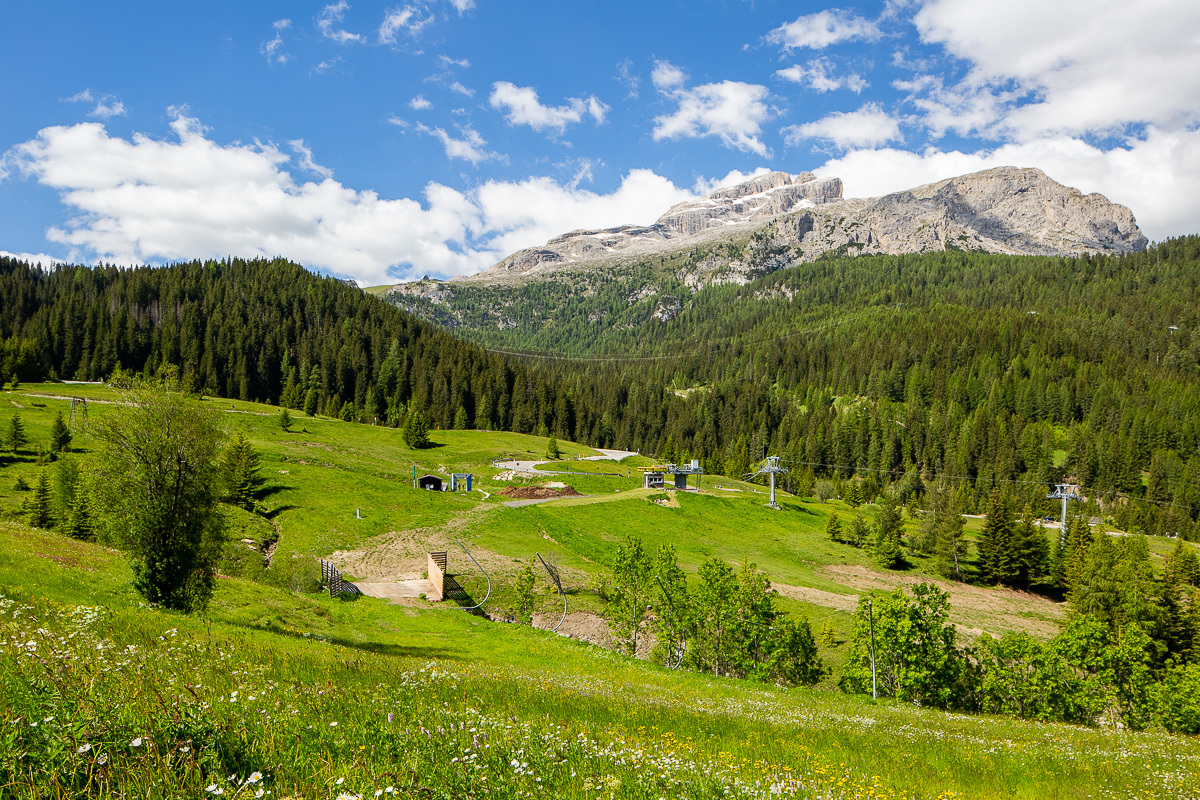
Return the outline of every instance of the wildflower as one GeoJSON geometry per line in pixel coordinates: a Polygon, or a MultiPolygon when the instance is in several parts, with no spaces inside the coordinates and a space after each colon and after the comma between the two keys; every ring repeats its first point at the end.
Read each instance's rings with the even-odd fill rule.
{"type": "Polygon", "coordinates": [[[97,757],[96,762],[98,765],[102,766],[107,763],[108,757],[106,753],[102,753],[97,757]]]}
{"type": "Polygon", "coordinates": [[[90,751],[92,747],[91,743],[86,743],[78,748],[77,749],[77,753],[82,755],[90,751]]]}
{"type": "Polygon", "coordinates": [[[330,723],[330,727],[336,727],[338,723],[336,720],[331,722],[330,723]]]}
{"type": "Polygon", "coordinates": [[[344,778],[338,778],[335,783],[335,785],[342,785],[344,782],[344,778]]]}
{"type": "Polygon", "coordinates": [[[377,789],[374,794],[374,797],[379,797],[383,794],[383,790],[379,789],[377,789]]]}
{"type": "Polygon", "coordinates": [[[190,747],[185,745],[179,748],[179,752],[182,753],[186,753],[190,751],[190,747]]]}
{"type": "Polygon", "coordinates": [[[261,798],[264,796],[265,792],[263,788],[259,787],[256,792],[254,796],[256,798],[261,798]]]}
{"type": "Polygon", "coordinates": [[[143,737],[138,737],[131,741],[130,747],[136,748],[141,746],[143,742],[143,737]]]}
{"type": "Polygon", "coordinates": [[[259,782],[262,780],[263,776],[261,772],[255,771],[247,779],[247,783],[254,784],[259,782]]]}

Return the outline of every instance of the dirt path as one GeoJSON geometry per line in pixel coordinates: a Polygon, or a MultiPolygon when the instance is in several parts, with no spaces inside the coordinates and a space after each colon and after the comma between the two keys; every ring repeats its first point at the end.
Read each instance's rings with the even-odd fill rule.
{"type": "MultiPolygon", "coordinates": [[[[427,553],[435,551],[447,551],[451,574],[473,572],[477,570],[454,540],[495,512],[496,505],[480,504],[452,518],[445,525],[389,532],[371,538],[360,549],[336,551],[326,558],[343,572],[354,576],[357,581],[376,582],[389,582],[422,579],[427,565],[427,553]]],[[[512,570],[513,559],[470,546],[470,551],[485,569],[505,572],[512,570]]]]}
{"type": "MultiPolygon", "coordinates": [[[[882,573],[858,565],[828,565],[819,570],[832,580],[856,591],[891,591],[897,588],[909,589],[919,583],[932,583],[948,593],[951,606],[951,619],[966,635],[977,636],[985,632],[996,637],[1011,631],[1025,631],[1039,638],[1051,638],[1059,632],[1059,622],[1065,618],[1065,608],[1063,604],[1032,593],[1002,588],[980,587],[900,573],[882,573]]],[[[852,612],[857,604],[858,596],[837,594],[812,588],[773,584],[783,596],[838,610],[852,612]]]]}

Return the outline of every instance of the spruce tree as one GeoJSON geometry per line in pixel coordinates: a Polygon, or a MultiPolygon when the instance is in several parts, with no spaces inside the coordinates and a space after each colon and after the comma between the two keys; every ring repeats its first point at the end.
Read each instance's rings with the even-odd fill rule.
{"type": "Polygon", "coordinates": [[[827,535],[832,541],[840,543],[842,542],[841,524],[838,516],[835,512],[828,517],[825,530],[827,535]]]}
{"type": "Polygon", "coordinates": [[[870,529],[862,516],[857,514],[851,519],[849,535],[846,538],[848,543],[858,548],[862,548],[866,544],[870,529]]]}
{"type": "Polygon", "coordinates": [[[28,441],[24,426],[19,414],[14,414],[10,421],[6,439],[9,449],[16,454],[28,441]]]}
{"type": "Polygon", "coordinates": [[[40,472],[27,508],[28,519],[31,526],[36,528],[49,529],[53,523],[51,512],[51,492],[49,480],[44,468],[40,472]]]}
{"type": "Polygon", "coordinates": [[[849,506],[856,508],[863,504],[863,490],[860,482],[852,479],[849,483],[845,499],[849,506]]]}
{"type": "Polygon", "coordinates": [[[253,510],[255,495],[264,482],[260,472],[260,460],[257,453],[240,431],[236,437],[227,447],[222,458],[222,468],[228,502],[248,510],[253,510]]]}
{"type": "Polygon", "coordinates": [[[411,410],[407,416],[402,433],[402,437],[408,447],[417,449],[429,446],[428,428],[422,414],[416,410],[411,410]]]}
{"type": "Polygon", "coordinates": [[[77,482],[74,488],[71,501],[63,528],[64,533],[74,538],[84,540],[91,540],[94,536],[95,529],[92,519],[89,496],[82,482],[77,482]]]}
{"type": "Polygon", "coordinates": [[[1011,585],[1017,575],[1013,549],[1013,522],[1007,501],[1000,493],[998,489],[993,489],[990,499],[987,519],[980,535],[978,545],[980,566],[984,578],[988,583],[1011,585]]]}
{"type": "Polygon", "coordinates": [[[68,450],[72,439],[72,435],[64,419],[62,412],[60,410],[56,416],[51,428],[50,437],[50,450],[54,453],[64,452],[68,450]]]}
{"type": "Polygon", "coordinates": [[[964,524],[954,494],[948,490],[931,493],[930,507],[926,513],[925,523],[929,526],[933,541],[933,550],[935,569],[943,577],[959,581],[964,581],[963,567],[967,554],[966,541],[963,535],[964,524]]]}
{"type": "Polygon", "coordinates": [[[877,516],[875,523],[873,555],[875,562],[880,566],[887,569],[897,569],[903,567],[905,563],[901,539],[902,519],[898,508],[889,503],[885,503],[877,516]]]}
{"type": "Polygon", "coordinates": [[[288,432],[292,424],[292,419],[288,407],[283,406],[280,408],[279,423],[281,428],[284,432],[288,432]]]}
{"type": "Polygon", "coordinates": [[[561,458],[561,452],[558,443],[557,438],[554,433],[551,433],[548,440],[546,452],[547,458],[554,460],[561,458]]]}
{"type": "Polygon", "coordinates": [[[469,424],[465,408],[460,404],[455,414],[454,427],[457,430],[464,430],[468,428],[469,424]]]}
{"type": "Polygon", "coordinates": [[[1050,554],[1049,543],[1041,526],[1037,524],[1034,510],[1028,503],[1024,509],[1021,520],[1013,529],[1013,549],[1016,584],[1024,588],[1029,588],[1045,580],[1049,571],[1050,554]]]}

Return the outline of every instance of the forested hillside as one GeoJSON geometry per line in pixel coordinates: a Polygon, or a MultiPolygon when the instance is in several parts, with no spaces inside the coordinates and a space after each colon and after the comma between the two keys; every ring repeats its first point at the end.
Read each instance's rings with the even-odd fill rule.
{"type": "MultiPolygon", "coordinates": [[[[665,459],[702,458],[708,471],[742,475],[767,453],[784,456],[793,482],[859,477],[864,500],[949,479],[964,510],[982,510],[996,486],[1040,507],[1047,484],[1070,477],[1124,529],[1195,536],[1200,501],[1200,311],[1194,301],[1200,276],[1200,238],[1190,236],[1130,256],[1066,259],[958,253],[827,259],[772,273],[744,286],[710,287],[687,298],[683,312],[667,322],[559,325],[471,335],[494,344],[534,341],[539,353],[526,359],[484,352],[350,287],[280,261],[190,263],[162,269],[62,268],[47,274],[12,261],[0,261],[0,337],[4,337],[3,373],[27,380],[44,373],[66,379],[104,376],[118,365],[137,371],[174,363],[195,388],[368,421],[399,425],[410,411],[422,413],[432,427],[473,427],[553,433],[564,439],[652,452],[665,459]],[[558,361],[545,357],[569,349],[591,354],[558,361]]],[[[527,303],[559,289],[531,286],[527,303]]]]}

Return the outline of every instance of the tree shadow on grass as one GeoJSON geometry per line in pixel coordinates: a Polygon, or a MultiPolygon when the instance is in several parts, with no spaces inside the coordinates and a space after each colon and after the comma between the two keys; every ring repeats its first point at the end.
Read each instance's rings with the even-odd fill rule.
{"type": "Polygon", "coordinates": [[[379,642],[360,642],[341,636],[306,635],[302,632],[285,627],[280,620],[270,619],[258,624],[252,623],[227,623],[234,626],[257,632],[265,632],[293,639],[315,642],[324,642],[355,650],[381,655],[422,658],[434,658],[461,661],[461,655],[441,647],[422,647],[404,646],[379,642]]]}

